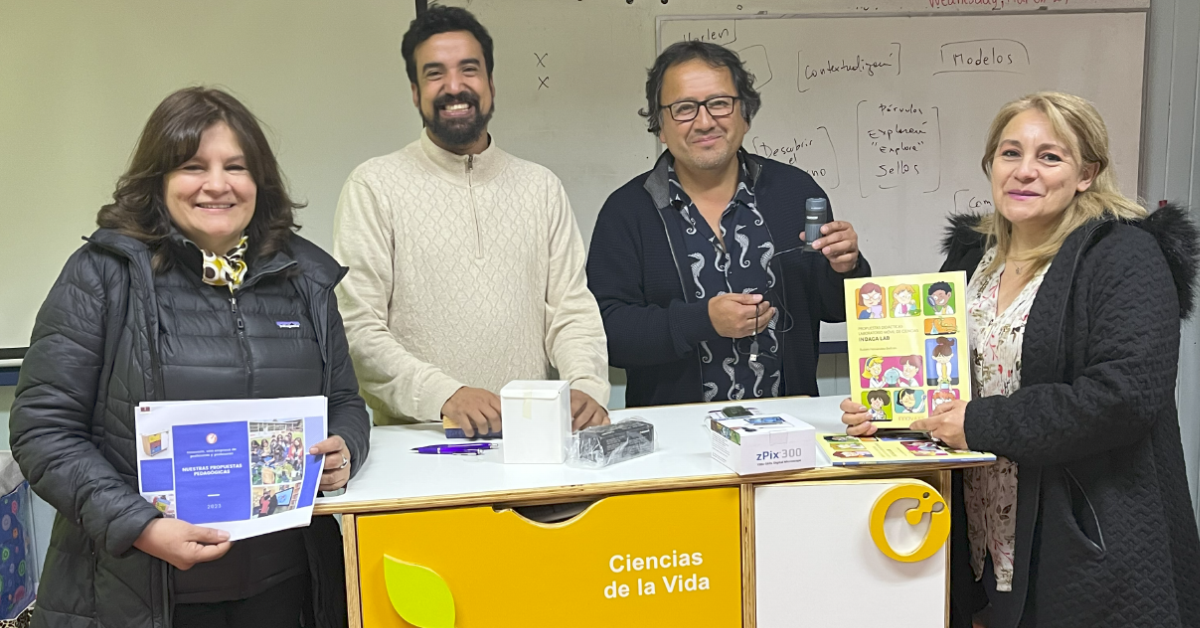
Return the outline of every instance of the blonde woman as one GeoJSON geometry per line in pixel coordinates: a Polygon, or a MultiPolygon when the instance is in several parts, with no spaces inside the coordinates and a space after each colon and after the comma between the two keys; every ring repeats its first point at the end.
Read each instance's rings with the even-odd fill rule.
{"type": "MultiPolygon", "coordinates": [[[[945,271],[962,270],[972,275],[965,296],[975,399],[948,401],[912,427],[930,432],[950,447],[992,451],[1000,457],[994,466],[964,471],[955,505],[952,581],[952,623],[957,626],[1175,627],[1200,625],[1200,542],[1186,480],[1175,398],[1180,322],[1192,312],[1197,245],[1196,230],[1182,209],[1169,206],[1151,214],[1119,192],[1112,169],[1105,126],[1096,110],[1081,98],[1059,93],[1038,93],[1004,105],[990,128],[982,164],[992,183],[994,214],[954,217],[945,242],[945,271]]],[[[853,436],[875,432],[865,409],[847,399],[843,418],[853,436]]]]}
{"type": "Polygon", "coordinates": [[[900,284],[895,287],[892,292],[894,305],[893,312],[896,318],[920,315],[921,309],[917,301],[919,294],[919,289],[915,286],[908,284],[900,284]]]}
{"type": "Polygon", "coordinates": [[[862,375],[862,378],[868,380],[867,388],[882,388],[886,385],[881,376],[882,371],[883,358],[878,356],[867,357],[862,375]]]}

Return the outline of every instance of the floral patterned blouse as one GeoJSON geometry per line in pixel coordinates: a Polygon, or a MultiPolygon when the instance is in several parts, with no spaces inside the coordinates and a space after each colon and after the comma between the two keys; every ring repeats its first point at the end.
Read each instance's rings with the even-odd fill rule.
{"type": "MultiPolygon", "coordinates": [[[[985,253],[967,289],[966,299],[971,361],[975,397],[1010,395],[1020,387],[1022,344],[1028,315],[1048,266],[1030,280],[1004,312],[996,312],[1003,264],[990,275],[983,272],[996,256],[994,246],[985,253]]],[[[964,494],[967,510],[972,566],[977,580],[982,578],[987,554],[992,556],[997,591],[1011,591],[1016,521],[1017,489],[1017,464],[999,456],[994,466],[964,469],[964,494]]]]}

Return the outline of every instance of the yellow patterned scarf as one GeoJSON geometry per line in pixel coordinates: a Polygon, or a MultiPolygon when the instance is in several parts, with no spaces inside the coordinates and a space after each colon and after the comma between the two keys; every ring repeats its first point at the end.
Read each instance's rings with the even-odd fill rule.
{"type": "Polygon", "coordinates": [[[203,282],[209,285],[220,286],[225,285],[229,287],[231,294],[239,287],[246,273],[247,265],[243,258],[246,252],[248,240],[247,236],[242,236],[238,244],[222,256],[211,252],[199,247],[203,257],[203,282]]]}

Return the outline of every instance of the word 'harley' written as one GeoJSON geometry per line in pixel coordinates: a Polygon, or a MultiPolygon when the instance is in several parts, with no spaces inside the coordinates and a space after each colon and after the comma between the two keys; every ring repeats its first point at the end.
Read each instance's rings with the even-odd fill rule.
{"type": "Polygon", "coordinates": [[[684,41],[699,41],[716,42],[723,41],[731,36],[731,30],[728,28],[718,29],[705,29],[699,33],[688,32],[685,36],[684,41]]]}
{"type": "Polygon", "coordinates": [[[737,26],[735,21],[723,20],[703,20],[689,23],[687,32],[682,36],[681,41],[701,41],[723,45],[733,44],[737,39],[737,26]]]}

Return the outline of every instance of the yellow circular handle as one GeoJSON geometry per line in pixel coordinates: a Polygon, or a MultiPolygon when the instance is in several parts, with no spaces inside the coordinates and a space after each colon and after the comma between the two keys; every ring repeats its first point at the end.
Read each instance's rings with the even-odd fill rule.
{"type": "Polygon", "coordinates": [[[934,555],[947,541],[950,528],[950,514],[948,506],[942,496],[930,486],[922,484],[901,484],[888,489],[877,499],[871,511],[870,524],[870,533],[875,544],[883,554],[894,560],[902,562],[918,562],[934,555]],[[884,529],[884,523],[888,510],[893,504],[902,499],[917,499],[918,506],[905,512],[905,519],[911,526],[919,524],[924,514],[929,512],[931,519],[931,524],[926,536],[918,547],[910,553],[900,554],[893,549],[887,540],[884,529]],[[942,506],[939,511],[933,510],[938,503],[942,506]]]}

